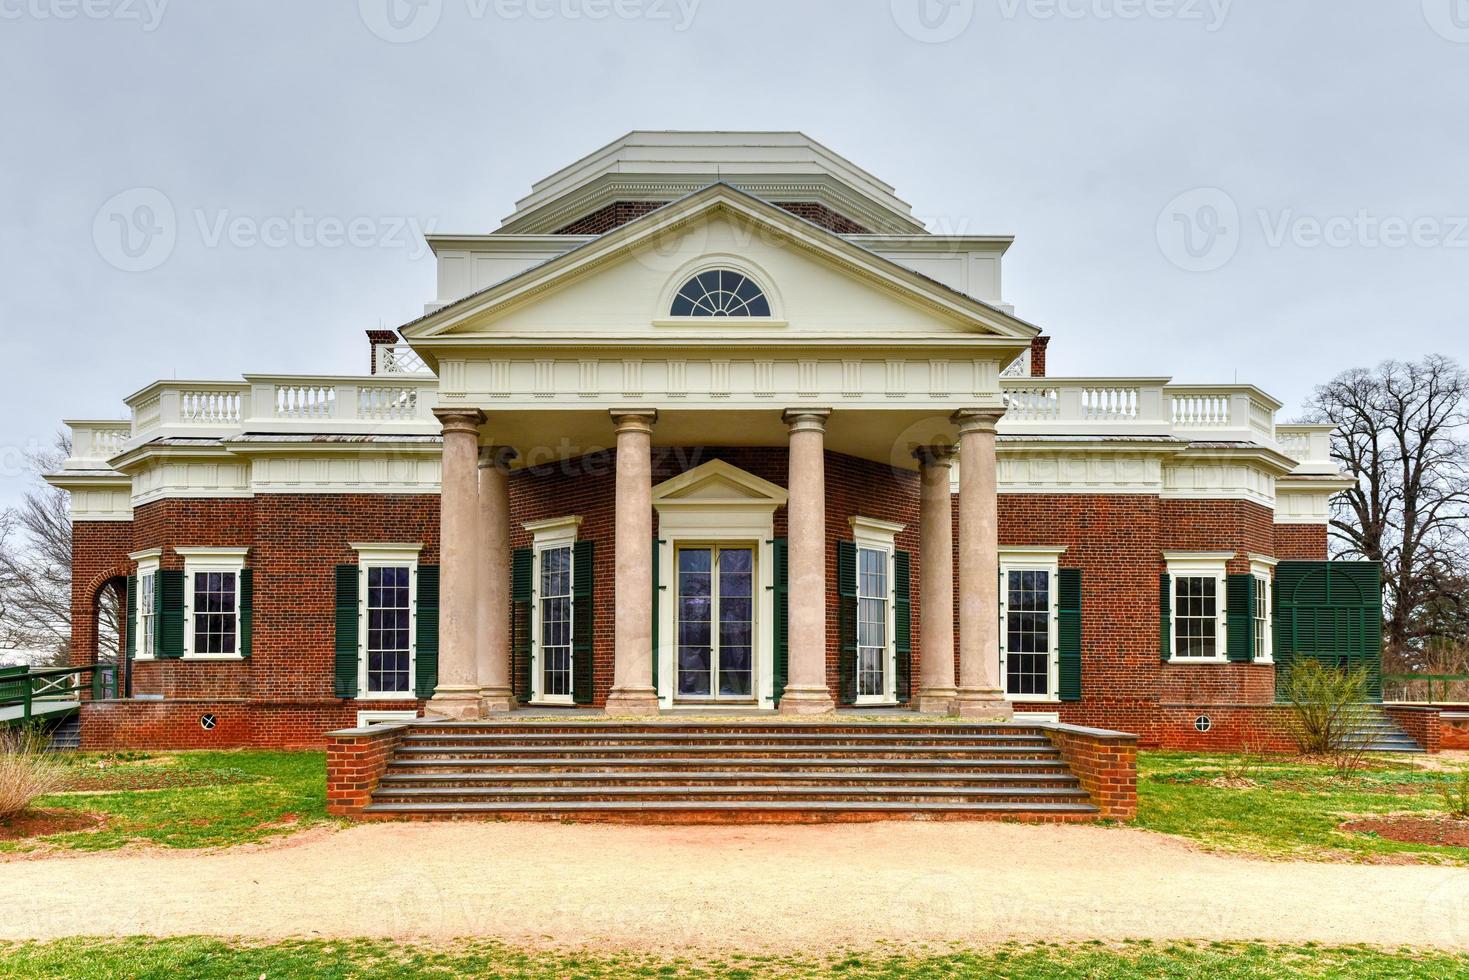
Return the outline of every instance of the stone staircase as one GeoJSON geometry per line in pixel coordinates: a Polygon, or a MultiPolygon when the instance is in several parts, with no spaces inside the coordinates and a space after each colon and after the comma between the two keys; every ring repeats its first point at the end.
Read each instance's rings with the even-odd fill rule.
{"type": "Polygon", "coordinates": [[[1392,720],[1380,706],[1367,704],[1353,706],[1350,717],[1351,728],[1349,736],[1353,743],[1364,745],[1366,751],[1376,753],[1423,753],[1423,747],[1392,720]]]}
{"type": "Polygon", "coordinates": [[[435,723],[414,724],[401,735],[363,816],[443,818],[500,817],[681,822],[823,821],[904,818],[961,819],[1096,820],[1100,814],[1043,729],[1026,725],[822,723],[620,722],[435,723]]]}

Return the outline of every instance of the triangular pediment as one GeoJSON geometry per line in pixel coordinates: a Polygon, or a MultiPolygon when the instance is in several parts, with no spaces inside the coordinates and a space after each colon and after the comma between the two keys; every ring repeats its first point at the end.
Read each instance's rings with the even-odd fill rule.
{"type": "Polygon", "coordinates": [[[784,506],[787,499],[787,491],[775,484],[747,472],[723,460],[712,460],[677,476],[653,488],[654,507],[670,504],[766,505],[772,507],[784,506]]]}
{"type": "Polygon", "coordinates": [[[464,298],[401,329],[404,336],[431,357],[435,347],[481,341],[586,338],[589,343],[665,342],[675,335],[704,333],[712,339],[758,339],[776,346],[819,338],[918,340],[963,337],[978,344],[1024,347],[1039,330],[1005,311],[947,287],[829,231],[727,185],[717,183],[527,271],[464,298]],[[670,322],[669,299],[688,276],[723,263],[752,277],[771,295],[773,315],[765,320],[710,318],[703,322],[670,322]]]}

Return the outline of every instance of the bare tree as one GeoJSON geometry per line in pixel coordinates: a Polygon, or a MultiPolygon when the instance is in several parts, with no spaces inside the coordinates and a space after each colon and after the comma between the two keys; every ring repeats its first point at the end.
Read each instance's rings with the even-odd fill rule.
{"type": "Polygon", "coordinates": [[[1417,363],[1386,362],[1376,368],[1350,370],[1316,391],[1310,410],[1311,419],[1336,425],[1332,452],[1357,484],[1334,500],[1331,528],[1335,555],[1383,562],[1387,596],[1386,652],[1400,664],[1413,667],[1430,639],[1463,639],[1464,612],[1469,595],[1469,427],[1469,376],[1455,360],[1434,354],[1417,363]]]}
{"type": "MultiPolygon", "coordinates": [[[[32,454],[29,461],[37,483],[19,506],[0,512],[0,645],[50,653],[48,663],[66,663],[71,643],[71,594],[72,528],[66,493],[41,483],[40,474],[56,469],[71,450],[66,438],[59,435],[52,449],[32,454]]],[[[116,647],[118,607],[116,601],[104,601],[99,618],[99,637],[116,647]]],[[[115,656],[116,650],[106,647],[98,653],[115,656]]]]}

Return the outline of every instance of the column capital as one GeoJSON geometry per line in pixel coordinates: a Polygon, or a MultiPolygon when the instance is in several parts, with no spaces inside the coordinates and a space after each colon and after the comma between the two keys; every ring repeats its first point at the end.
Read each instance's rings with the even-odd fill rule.
{"type": "Polygon", "coordinates": [[[952,445],[938,444],[937,445],[921,446],[914,449],[911,456],[924,467],[936,466],[949,468],[957,454],[957,447],[952,445]]]}
{"type": "Polygon", "coordinates": [[[456,432],[460,433],[471,432],[478,435],[479,427],[485,423],[487,417],[484,412],[477,408],[465,408],[442,407],[434,409],[434,414],[439,420],[445,433],[456,432]]]}
{"type": "Polygon", "coordinates": [[[828,408],[788,408],[783,412],[782,419],[789,428],[790,432],[815,431],[824,432],[832,410],[828,408]]]}
{"type": "Polygon", "coordinates": [[[479,448],[478,465],[481,470],[495,468],[507,471],[513,461],[519,457],[519,452],[510,446],[483,446],[479,448]]]}
{"type": "Polygon", "coordinates": [[[956,411],[951,417],[951,421],[958,426],[961,436],[974,433],[996,433],[997,424],[1005,413],[1003,409],[987,409],[967,408],[956,411]]]}
{"type": "Polygon", "coordinates": [[[610,410],[609,414],[619,434],[625,431],[651,433],[653,427],[658,420],[658,410],[651,408],[615,408],[610,410]]]}

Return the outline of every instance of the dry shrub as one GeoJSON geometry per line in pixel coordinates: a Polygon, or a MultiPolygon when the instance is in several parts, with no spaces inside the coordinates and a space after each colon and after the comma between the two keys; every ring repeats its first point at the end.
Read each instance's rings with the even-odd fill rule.
{"type": "Polygon", "coordinates": [[[1284,693],[1293,710],[1295,734],[1304,754],[1331,759],[1340,773],[1348,774],[1361,768],[1369,742],[1355,734],[1362,719],[1369,683],[1367,670],[1360,668],[1349,670],[1326,665],[1313,658],[1305,658],[1294,663],[1285,678],[1284,693]]]}
{"type": "Polygon", "coordinates": [[[47,752],[47,738],[33,729],[22,727],[0,729],[0,822],[26,811],[37,798],[59,790],[65,783],[66,774],[62,763],[47,752]]]}

